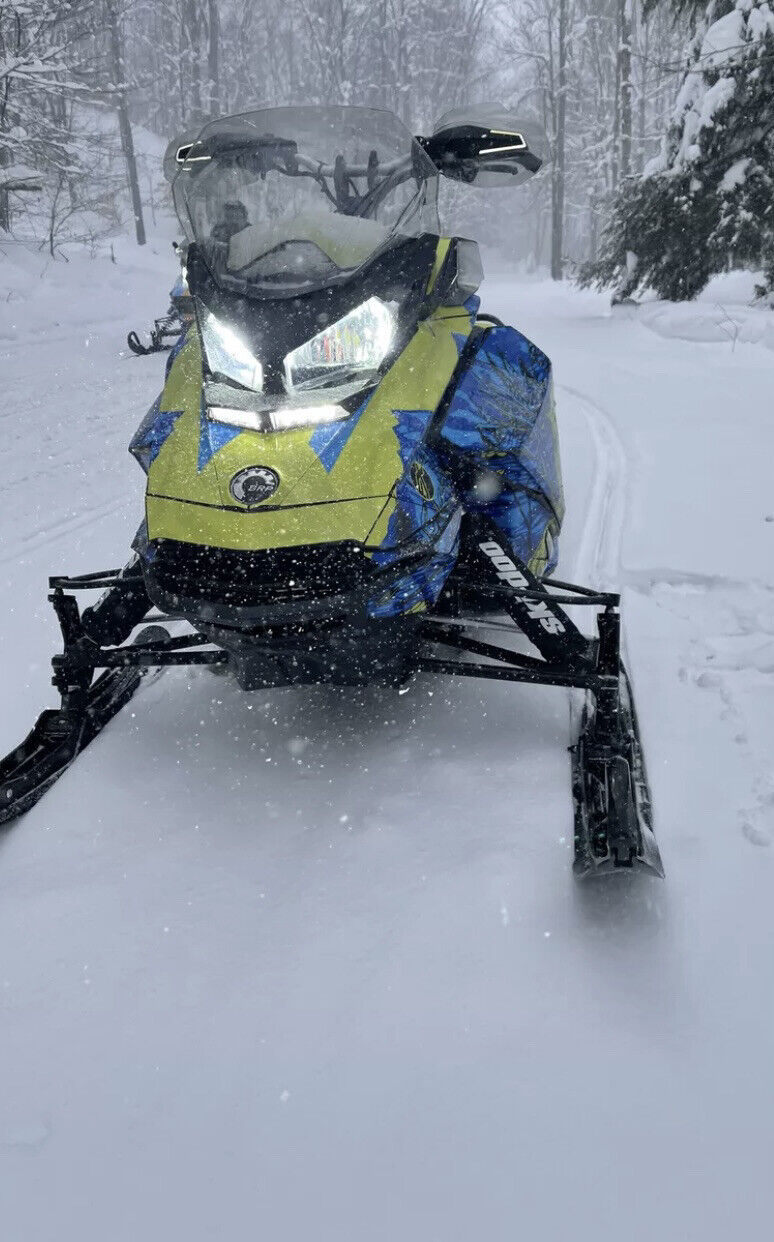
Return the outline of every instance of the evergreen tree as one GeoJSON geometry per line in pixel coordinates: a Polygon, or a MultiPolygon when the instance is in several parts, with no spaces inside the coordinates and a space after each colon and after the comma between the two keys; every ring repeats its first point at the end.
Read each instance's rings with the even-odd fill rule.
{"type": "Polygon", "coordinates": [[[694,13],[694,33],[687,50],[687,67],[660,156],[647,165],[642,176],[627,179],[614,197],[598,260],[582,267],[580,283],[615,287],[617,301],[649,286],[665,299],[686,300],[695,297],[714,274],[736,267],[763,268],[765,278],[760,293],[774,290],[774,13],[767,0],[711,0],[702,14],[694,13]]]}

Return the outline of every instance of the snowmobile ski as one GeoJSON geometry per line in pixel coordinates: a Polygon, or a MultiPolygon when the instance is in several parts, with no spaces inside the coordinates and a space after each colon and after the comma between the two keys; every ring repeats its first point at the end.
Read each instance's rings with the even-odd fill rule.
{"type": "MultiPolygon", "coordinates": [[[[128,665],[105,669],[90,686],[84,686],[93,673],[87,663],[83,663],[76,682],[66,686],[64,669],[71,665],[66,645],[65,654],[54,658],[54,682],[62,691],[62,704],[58,709],[44,709],[24,742],[0,762],[0,825],[16,818],[32,808],[89,744],[130,700],[149,671],[149,667],[128,665]]],[[[149,625],[140,632],[132,645],[139,650],[168,639],[168,631],[160,625],[149,625]]]]}
{"type": "Polygon", "coordinates": [[[67,769],[75,759],[134,694],[142,679],[142,671],[135,668],[105,670],[88,691],[81,707],[50,709],[43,712],[27,737],[17,749],[0,762],[0,825],[28,811],[67,769]]]}
{"type": "Polygon", "coordinates": [[[620,868],[643,868],[663,878],[664,868],[654,834],[652,808],[639,729],[628,674],[621,665],[618,735],[611,741],[599,735],[594,705],[589,696],[584,706],[582,732],[572,749],[572,784],[575,825],[574,845],[575,851],[574,872],[578,877],[606,874],[620,868]]]}
{"type": "Polygon", "coordinates": [[[184,325],[181,322],[176,311],[172,308],[167,315],[160,319],[155,320],[154,324],[149,333],[150,339],[150,345],[144,345],[136,331],[130,331],[127,336],[127,343],[131,351],[138,356],[145,356],[171,348],[173,344],[179,337],[184,325]]]}
{"type": "Polygon", "coordinates": [[[144,356],[170,349],[193,319],[194,315],[192,302],[186,283],[184,267],[184,250],[177,243],[173,243],[173,248],[181,261],[181,272],[170,293],[170,304],[166,314],[154,320],[153,326],[148,333],[150,344],[144,344],[135,330],[128,332],[127,343],[131,351],[138,356],[144,356]]]}

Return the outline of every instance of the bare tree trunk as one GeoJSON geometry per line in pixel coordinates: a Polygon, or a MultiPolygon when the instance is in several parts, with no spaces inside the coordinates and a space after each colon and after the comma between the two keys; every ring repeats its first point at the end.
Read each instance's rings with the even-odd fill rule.
{"type": "MultiPolygon", "coordinates": [[[[4,185],[0,187],[0,231],[10,231],[11,218],[10,207],[9,192],[7,186],[4,185]]],[[[0,151],[0,171],[5,165],[5,151],[0,151]]]]}
{"type": "Polygon", "coordinates": [[[376,27],[378,42],[378,56],[379,70],[376,97],[378,99],[379,93],[384,92],[385,103],[381,106],[387,106],[387,94],[389,80],[387,47],[388,35],[388,24],[386,0],[379,0],[379,10],[376,27]]]}
{"type": "Polygon", "coordinates": [[[568,0],[560,0],[559,11],[557,91],[554,173],[552,184],[552,227],[551,250],[551,275],[554,280],[561,280],[563,275],[563,249],[566,155],[566,113],[567,69],[568,0]]]}
{"type": "Polygon", "coordinates": [[[406,20],[405,5],[393,5],[396,41],[396,80],[398,92],[398,105],[397,110],[403,120],[409,123],[409,90],[407,68],[406,43],[406,20]]]}
{"type": "Polygon", "coordinates": [[[545,222],[544,217],[544,212],[539,209],[534,213],[534,240],[531,254],[528,258],[527,263],[527,270],[531,272],[541,265],[543,250],[545,222]]]}
{"type": "Polygon", "coordinates": [[[200,17],[196,0],[183,0],[181,8],[181,30],[184,61],[183,66],[188,78],[190,89],[190,117],[186,119],[199,124],[203,118],[202,103],[201,40],[200,17]]]}
{"type": "Polygon", "coordinates": [[[589,211],[589,260],[592,262],[596,261],[598,249],[598,229],[599,217],[597,195],[593,189],[588,193],[589,211]]]}
{"type": "Polygon", "coordinates": [[[212,116],[217,116],[221,109],[220,86],[220,25],[218,5],[218,0],[208,0],[209,41],[208,46],[208,61],[210,112],[212,116]]]}
{"type": "MultiPolygon", "coordinates": [[[[5,73],[0,86],[0,134],[6,134],[13,127],[13,116],[10,105],[12,75],[5,73]]],[[[21,23],[17,18],[12,27],[13,33],[12,41],[0,43],[0,59],[6,61],[19,54],[21,43],[21,23]]],[[[10,231],[11,219],[10,189],[7,183],[0,187],[0,230],[10,231]]],[[[0,170],[11,165],[13,161],[11,150],[6,141],[0,145],[0,170]]]]}
{"type": "Polygon", "coordinates": [[[118,118],[121,144],[127,170],[127,174],[131,195],[137,241],[138,245],[145,245],[146,238],[133,138],[128,108],[128,101],[125,76],[122,34],[117,0],[109,0],[107,11],[110,38],[111,76],[117,91],[116,107],[118,118]]]}
{"type": "Polygon", "coordinates": [[[294,25],[290,23],[285,38],[285,52],[288,69],[288,100],[292,102],[296,100],[297,96],[296,46],[294,25]]]}
{"type": "Polygon", "coordinates": [[[615,7],[615,26],[614,31],[615,43],[613,59],[614,98],[613,137],[611,152],[611,187],[614,192],[618,188],[620,165],[621,106],[621,95],[620,50],[622,38],[621,21],[622,7],[626,0],[616,0],[615,7]]]}
{"type": "Polygon", "coordinates": [[[619,171],[622,180],[631,174],[632,118],[631,46],[632,42],[632,0],[620,0],[621,7],[620,20],[620,40],[618,52],[618,72],[620,87],[620,148],[619,171]]]}
{"type": "Polygon", "coordinates": [[[641,48],[639,82],[638,115],[638,171],[642,172],[645,162],[645,156],[646,140],[645,136],[646,118],[646,103],[648,79],[649,44],[650,25],[648,20],[643,20],[641,26],[641,48]]]}

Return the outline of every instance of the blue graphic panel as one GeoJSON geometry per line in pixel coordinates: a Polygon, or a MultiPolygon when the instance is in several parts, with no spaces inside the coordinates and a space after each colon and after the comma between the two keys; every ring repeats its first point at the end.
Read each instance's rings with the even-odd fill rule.
{"type": "Polygon", "coordinates": [[[156,458],[173,429],[176,421],[184,412],[183,410],[161,410],[161,393],[156,399],[143,420],[129,445],[129,451],[142,462],[146,471],[156,458]]]}
{"type": "Polygon", "coordinates": [[[468,312],[471,318],[471,326],[474,323],[480,307],[480,298],[474,294],[468,298],[464,304],[464,307],[468,312]]]}
{"type": "Polygon", "coordinates": [[[494,328],[488,333],[456,390],[443,426],[442,436],[448,443],[470,455],[473,466],[499,473],[506,484],[531,487],[543,493],[548,504],[560,520],[564,510],[553,404],[550,362],[543,353],[512,328],[494,328]]]}
{"type": "MultiPolygon", "coordinates": [[[[441,433],[443,439],[469,461],[475,485],[463,497],[466,509],[484,511],[507,536],[520,557],[528,563],[539,547],[549,525],[556,536],[564,509],[549,358],[511,327],[490,329],[460,381],[450,405],[441,433]]],[[[549,572],[555,565],[558,548],[554,539],[550,562],[542,572],[549,572]]]]}
{"type": "Polygon", "coordinates": [[[207,415],[203,392],[200,404],[200,415],[199,426],[200,430],[197,463],[197,469],[200,473],[216,453],[240,434],[243,429],[212,421],[207,415]]]}
{"type": "Polygon", "coordinates": [[[423,552],[426,558],[376,593],[369,602],[368,612],[371,617],[399,616],[420,604],[430,605],[435,602],[456,559],[461,508],[446,474],[423,440],[435,412],[425,409],[394,410],[396,420],[395,431],[404,472],[394,489],[395,505],[383,544],[373,554],[372,563],[382,569],[394,565],[398,568],[401,560],[423,552]]]}
{"type": "Polygon", "coordinates": [[[367,406],[371,393],[347,419],[337,423],[322,425],[316,428],[312,434],[308,443],[317,456],[326,471],[330,473],[352,434],[367,406]]]}
{"type": "Polygon", "coordinates": [[[188,328],[184,329],[170,350],[167,357],[165,368],[165,381],[169,376],[170,371],[175,360],[185,345],[187,341],[190,324],[188,328]]]}
{"type": "MultiPolygon", "coordinates": [[[[457,559],[460,526],[462,511],[458,506],[455,512],[444,514],[445,525],[434,546],[429,538],[436,530],[422,532],[428,536],[428,559],[399,577],[387,588],[376,594],[369,602],[367,611],[370,617],[388,617],[403,614],[421,604],[429,607],[436,601],[457,559]]],[[[394,554],[379,550],[373,557],[374,564],[383,564],[395,559],[394,554]]]]}
{"type": "MultiPolygon", "coordinates": [[[[471,295],[464,304],[464,308],[467,312],[470,319],[470,330],[475,324],[477,315],[480,305],[480,299],[475,295],[471,295]]],[[[469,339],[469,334],[452,332],[452,336],[456,346],[459,355],[461,355],[469,339]]]]}
{"type": "MultiPolygon", "coordinates": [[[[398,440],[399,452],[405,472],[395,487],[396,505],[389,522],[386,536],[381,548],[389,549],[413,536],[429,522],[437,511],[438,505],[421,496],[411,480],[409,468],[416,455],[434,412],[426,409],[393,410],[397,421],[394,429],[398,440]]],[[[439,492],[430,474],[433,483],[434,501],[439,492]]]]}
{"type": "MultiPolygon", "coordinates": [[[[395,431],[405,472],[395,488],[395,505],[382,546],[373,553],[373,564],[385,570],[394,566],[395,578],[372,596],[367,611],[374,617],[396,616],[421,605],[431,606],[436,600],[457,557],[462,510],[483,511],[502,530],[524,562],[532,561],[549,533],[547,560],[537,571],[548,574],[555,567],[558,548],[556,537],[564,508],[554,413],[550,362],[545,355],[514,329],[503,327],[489,331],[459,382],[443,424],[438,454],[424,441],[433,413],[426,410],[397,410],[395,431]],[[450,484],[448,465],[443,462],[443,442],[469,465],[470,483],[463,495],[457,495],[450,484]],[[401,563],[411,557],[405,572],[401,574],[401,563]]],[[[467,339],[460,334],[459,346],[467,339]]]]}

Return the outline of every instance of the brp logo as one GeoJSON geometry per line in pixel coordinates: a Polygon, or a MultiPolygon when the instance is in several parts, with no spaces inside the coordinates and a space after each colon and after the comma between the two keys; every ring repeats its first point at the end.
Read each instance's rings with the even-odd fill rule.
{"type": "Polygon", "coordinates": [[[234,500],[248,508],[258,505],[275,493],[280,483],[280,477],[275,471],[268,467],[255,465],[245,468],[233,476],[229,485],[229,491],[234,500]]]}

